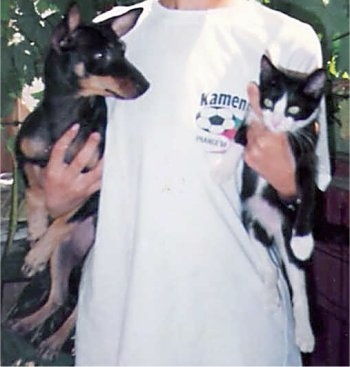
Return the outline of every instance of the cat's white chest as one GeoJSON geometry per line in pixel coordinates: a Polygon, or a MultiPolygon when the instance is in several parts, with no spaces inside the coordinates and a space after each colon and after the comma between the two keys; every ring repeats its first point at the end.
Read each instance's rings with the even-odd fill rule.
{"type": "Polygon", "coordinates": [[[257,187],[254,195],[247,199],[245,205],[250,213],[253,219],[257,219],[263,226],[267,231],[269,235],[273,236],[280,235],[282,217],[278,209],[272,206],[262,197],[263,191],[267,184],[266,180],[260,177],[258,177],[257,187]]]}

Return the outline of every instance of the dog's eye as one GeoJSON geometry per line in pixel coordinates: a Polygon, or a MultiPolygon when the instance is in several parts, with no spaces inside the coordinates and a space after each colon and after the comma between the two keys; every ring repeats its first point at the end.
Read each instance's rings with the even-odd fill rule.
{"type": "Polygon", "coordinates": [[[95,60],[98,60],[103,58],[103,53],[99,52],[98,52],[93,55],[93,56],[95,60]]]}

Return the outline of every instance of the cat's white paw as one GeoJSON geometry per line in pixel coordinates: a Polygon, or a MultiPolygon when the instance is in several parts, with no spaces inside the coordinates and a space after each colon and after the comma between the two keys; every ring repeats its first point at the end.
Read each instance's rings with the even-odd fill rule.
{"type": "Polygon", "coordinates": [[[306,299],[303,301],[294,303],[293,307],[293,311],[295,322],[295,333],[296,343],[302,353],[310,353],[314,350],[315,344],[315,339],[310,322],[309,313],[307,305],[307,300],[306,299]]]}
{"type": "Polygon", "coordinates": [[[294,255],[300,260],[304,261],[308,259],[310,257],[314,247],[314,240],[312,234],[308,234],[310,235],[302,236],[295,236],[294,234],[291,240],[291,248],[293,252],[294,255]]]}

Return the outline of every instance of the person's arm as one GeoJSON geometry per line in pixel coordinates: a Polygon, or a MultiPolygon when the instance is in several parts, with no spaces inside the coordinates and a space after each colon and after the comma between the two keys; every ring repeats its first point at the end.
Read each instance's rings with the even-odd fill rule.
{"type": "MultiPolygon", "coordinates": [[[[247,164],[267,180],[277,191],[282,199],[287,201],[292,200],[297,196],[297,190],[295,176],[295,161],[285,133],[277,133],[269,131],[260,121],[253,121],[249,127],[247,133],[247,144],[244,153],[244,159],[247,164]]],[[[262,112],[259,103],[259,90],[256,84],[250,83],[248,87],[248,95],[252,109],[257,117],[257,120],[262,119],[262,112]]]]}
{"type": "Polygon", "coordinates": [[[91,134],[87,141],[80,151],[70,164],[64,163],[64,158],[66,150],[78,132],[79,126],[76,124],[63,135],[55,144],[52,150],[48,164],[44,171],[43,184],[48,210],[53,217],[61,215],[73,209],[77,206],[82,203],[93,193],[99,190],[101,184],[102,174],[102,159],[94,168],[88,172],[82,173],[83,168],[87,165],[93,155],[100,140],[100,135],[96,133],[91,134]]]}

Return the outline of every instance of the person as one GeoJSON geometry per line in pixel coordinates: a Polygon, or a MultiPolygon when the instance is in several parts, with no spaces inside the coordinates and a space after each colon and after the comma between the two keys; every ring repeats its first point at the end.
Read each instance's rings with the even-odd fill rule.
{"type": "MultiPolygon", "coordinates": [[[[274,63],[288,69],[309,72],[322,65],[321,49],[317,36],[310,26],[252,0],[147,0],[133,6],[142,6],[144,10],[135,28],[125,36],[128,57],[150,81],[151,87],[143,96],[133,102],[108,99],[108,124],[105,156],[89,173],[81,173],[99,140],[99,135],[92,134],[84,147],[70,165],[63,163],[64,151],[76,134],[76,125],[54,145],[44,182],[45,190],[52,215],[58,215],[72,208],[101,187],[101,199],[95,244],[86,260],[80,287],[76,343],[76,364],[82,365],[300,365],[301,357],[295,342],[289,292],[281,270],[279,278],[280,306],[272,311],[266,303],[263,277],[257,265],[258,260],[240,219],[239,178],[243,160],[267,179],[284,199],[291,200],[296,196],[295,165],[285,134],[269,132],[260,122],[261,116],[257,83],[261,55],[268,52],[274,63]],[[257,117],[248,132],[248,143],[243,152],[232,140],[235,131],[244,118],[250,104],[257,117]],[[217,127],[225,121],[225,128],[217,127]],[[217,120],[210,121],[212,114],[217,120]]],[[[324,105],[320,118],[321,135],[317,150],[319,156],[318,185],[323,190],[329,182],[329,167],[324,105]]],[[[125,7],[116,7],[96,18],[97,22],[125,11],[125,7]]]]}

